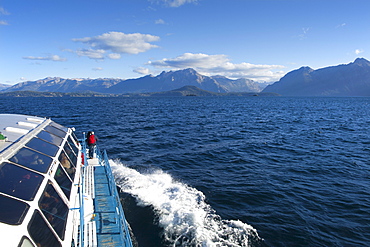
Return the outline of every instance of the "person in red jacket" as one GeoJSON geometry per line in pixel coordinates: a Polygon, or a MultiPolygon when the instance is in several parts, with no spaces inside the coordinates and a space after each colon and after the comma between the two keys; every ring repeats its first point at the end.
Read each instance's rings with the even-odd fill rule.
{"type": "Polygon", "coordinates": [[[87,139],[86,139],[88,147],[89,147],[89,157],[90,159],[94,157],[95,150],[97,139],[97,138],[94,133],[95,132],[89,131],[87,135],[87,139]]]}

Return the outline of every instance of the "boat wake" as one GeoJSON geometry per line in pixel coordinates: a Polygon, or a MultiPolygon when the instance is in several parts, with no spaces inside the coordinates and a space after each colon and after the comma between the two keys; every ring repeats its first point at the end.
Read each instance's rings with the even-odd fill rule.
{"type": "Polygon", "coordinates": [[[118,161],[110,161],[118,187],[123,191],[130,194],[135,197],[139,206],[151,206],[154,210],[158,218],[158,224],[163,230],[163,236],[164,242],[170,246],[249,246],[253,245],[252,243],[261,241],[255,229],[249,225],[237,220],[223,220],[205,201],[205,197],[203,193],[183,183],[176,181],[168,174],[160,170],[152,171],[146,174],[141,173],[122,164],[118,161]]]}

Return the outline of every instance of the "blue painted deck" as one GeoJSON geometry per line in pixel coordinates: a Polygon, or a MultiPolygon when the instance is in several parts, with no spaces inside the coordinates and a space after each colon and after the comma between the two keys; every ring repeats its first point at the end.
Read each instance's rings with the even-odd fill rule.
{"type": "Polygon", "coordinates": [[[118,223],[119,219],[119,215],[117,214],[116,201],[114,194],[111,190],[108,182],[108,178],[104,166],[94,166],[95,184],[95,197],[94,201],[95,215],[97,238],[98,246],[110,246],[114,247],[121,246],[126,246],[122,240],[123,229],[120,229],[120,225],[118,223]]]}

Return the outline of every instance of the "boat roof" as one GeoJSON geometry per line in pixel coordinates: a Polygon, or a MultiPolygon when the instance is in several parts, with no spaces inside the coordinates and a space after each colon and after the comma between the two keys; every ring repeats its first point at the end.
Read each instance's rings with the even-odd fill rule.
{"type": "Polygon", "coordinates": [[[64,234],[64,230],[73,231],[64,227],[73,220],[69,215],[69,207],[74,207],[76,199],[71,196],[77,194],[78,188],[73,185],[78,177],[80,159],[78,142],[71,130],[47,118],[15,114],[0,114],[0,237],[5,238],[2,242],[7,246],[33,246],[30,239],[33,239],[37,246],[58,246],[62,243],[70,243],[72,236],[64,234]],[[46,238],[40,233],[41,229],[50,236],[46,245],[46,238]],[[51,197],[54,201],[50,202],[51,197]]]}
{"type": "Polygon", "coordinates": [[[0,237],[4,246],[20,246],[24,247],[45,246],[61,247],[72,246],[98,246],[104,246],[108,243],[112,246],[123,246],[132,247],[129,231],[120,202],[119,197],[106,153],[104,157],[97,151],[98,158],[86,160],[86,148],[84,142],[80,144],[72,129],[64,127],[47,118],[26,115],[0,114],[0,237]]]}
{"type": "Polygon", "coordinates": [[[3,137],[3,139],[0,135],[0,153],[8,147],[19,140],[21,138],[35,128],[44,122],[47,118],[36,117],[24,115],[6,114],[0,114],[0,133],[3,137]]]}

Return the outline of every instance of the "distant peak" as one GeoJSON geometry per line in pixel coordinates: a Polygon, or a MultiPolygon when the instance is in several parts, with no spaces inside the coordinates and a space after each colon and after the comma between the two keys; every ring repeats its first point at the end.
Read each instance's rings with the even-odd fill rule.
{"type": "Polygon", "coordinates": [[[197,71],[192,68],[186,68],[188,69],[178,70],[173,73],[187,74],[196,75],[197,73],[197,71]]]}
{"type": "Polygon", "coordinates": [[[186,68],[188,69],[184,69],[184,71],[188,72],[197,73],[195,72],[197,71],[192,68],[186,68]]]}
{"type": "Polygon", "coordinates": [[[298,69],[288,72],[286,75],[299,74],[303,74],[310,73],[315,70],[313,70],[313,69],[307,66],[303,66],[298,69]]]}
{"type": "Polygon", "coordinates": [[[370,66],[370,62],[364,58],[358,58],[354,61],[354,65],[355,64],[362,66],[370,66]]]}
{"type": "Polygon", "coordinates": [[[313,69],[308,66],[303,66],[297,70],[304,71],[312,71],[313,69]]]}
{"type": "Polygon", "coordinates": [[[187,69],[172,71],[173,70],[166,72],[167,71],[162,71],[162,72],[159,76],[159,77],[168,76],[177,75],[175,74],[180,75],[190,75],[188,74],[192,75],[196,75],[198,74],[197,71],[191,68],[187,68],[187,69]]]}
{"type": "Polygon", "coordinates": [[[60,77],[47,77],[43,79],[40,80],[54,80],[63,79],[60,77]]]}

